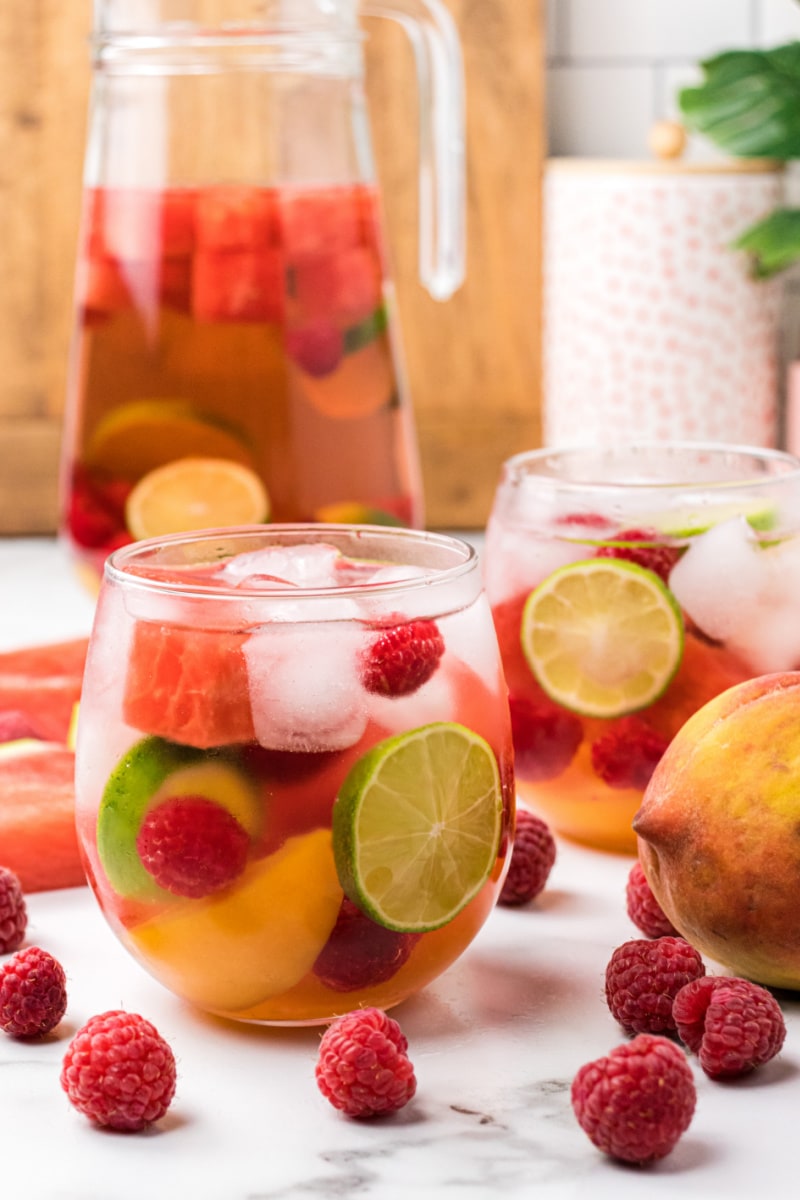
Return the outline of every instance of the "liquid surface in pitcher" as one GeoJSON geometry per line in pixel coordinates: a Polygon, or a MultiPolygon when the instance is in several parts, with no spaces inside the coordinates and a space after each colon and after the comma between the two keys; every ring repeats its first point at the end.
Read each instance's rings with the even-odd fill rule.
{"type": "Polygon", "coordinates": [[[389,331],[391,304],[375,187],[356,183],[325,187],[224,185],[166,189],[94,188],[86,194],[76,301],[76,319],[63,476],[63,529],[78,559],[97,573],[110,550],[138,538],[205,526],[267,520],[351,521],[420,525],[420,498],[408,450],[414,436],[400,395],[389,331]]]}

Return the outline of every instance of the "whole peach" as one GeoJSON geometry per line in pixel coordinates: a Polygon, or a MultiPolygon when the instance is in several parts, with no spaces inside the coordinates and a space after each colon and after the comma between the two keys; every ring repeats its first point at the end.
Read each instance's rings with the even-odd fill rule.
{"type": "Polygon", "coordinates": [[[653,893],[670,921],[695,948],[742,976],[769,986],[800,988],[800,671],[763,676],[734,686],[707,703],[676,734],[654,772],[632,826],[637,834],[640,860],[653,893]]]}

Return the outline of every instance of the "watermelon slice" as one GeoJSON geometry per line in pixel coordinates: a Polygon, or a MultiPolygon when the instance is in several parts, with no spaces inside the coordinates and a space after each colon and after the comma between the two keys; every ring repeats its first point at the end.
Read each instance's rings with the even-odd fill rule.
{"type": "Polygon", "coordinates": [[[22,739],[0,745],[0,863],[16,873],[25,893],[82,885],[86,880],[80,857],[75,827],[74,754],[63,745],[31,739],[22,739]]]}
{"type": "Polygon", "coordinates": [[[40,738],[55,742],[66,743],[74,706],[79,701],[88,642],[87,637],[59,643],[0,653],[0,712],[11,710],[25,715],[40,738]]]}

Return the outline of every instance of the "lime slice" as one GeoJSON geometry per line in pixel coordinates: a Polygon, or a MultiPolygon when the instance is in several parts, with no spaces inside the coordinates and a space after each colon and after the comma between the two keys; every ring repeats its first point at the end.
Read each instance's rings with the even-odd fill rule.
{"type": "Polygon", "coordinates": [[[136,845],[139,830],[147,812],[168,797],[196,795],[215,801],[241,823],[253,840],[259,835],[262,821],[261,805],[253,783],[233,751],[223,752],[212,760],[203,751],[169,742],[157,737],[146,737],[127,750],[114,769],[105,786],[97,816],[97,851],[110,884],[120,895],[148,899],[164,898],[174,901],[175,897],[160,888],[141,862],[136,845]]]}
{"type": "Polygon", "coordinates": [[[699,504],[690,509],[662,514],[659,523],[659,528],[663,534],[676,539],[683,539],[696,536],[703,533],[727,520],[740,516],[744,518],[755,532],[765,532],[774,529],[778,521],[778,512],[773,502],[755,498],[719,503],[699,504]]]}
{"type": "Polygon", "coordinates": [[[622,559],[596,558],[560,567],[529,595],[524,608],[521,629],[522,647],[530,668],[549,697],[571,710],[590,717],[613,718],[641,709],[656,700],[666,690],[678,667],[683,653],[683,619],[674,597],[654,572],[622,559]]]}
{"type": "Polygon", "coordinates": [[[435,723],[386,739],[375,746],[355,764],[342,785],[333,810],[333,843],[337,872],[343,888],[351,900],[381,925],[398,931],[419,932],[438,928],[451,920],[474,898],[495,865],[502,824],[502,793],[496,757],[486,740],[457,723],[435,723]]]}
{"type": "Polygon", "coordinates": [[[138,539],[207,528],[256,523],[267,520],[270,508],[268,495],[259,477],[251,469],[226,459],[210,458],[182,458],[152,471],[141,479],[132,490],[126,503],[126,520],[130,533],[138,539]]]}

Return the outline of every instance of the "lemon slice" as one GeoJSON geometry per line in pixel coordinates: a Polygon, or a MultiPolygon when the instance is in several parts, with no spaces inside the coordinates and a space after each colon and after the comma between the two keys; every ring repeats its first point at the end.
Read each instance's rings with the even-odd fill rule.
{"type": "Polygon", "coordinates": [[[436,723],[386,739],[375,746],[354,765],[340,789],[333,811],[333,843],[337,874],[350,899],[382,926],[399,931],[426,931],[445,925],[475,897],[496,863],[502,820],[502,791],[496,757],[486,741],[460,724],[436,723]]]}
{"type": "Polygon", "coordinates": [[[112,475],[135,481],[151,471],[180,457],[219,457],[252,467],[253,461],[243,433],[221,418],[198,410],[187,401],[164,399],[144,399],[130,402],[108,414],[95,428],[87,448],[86,460],[89,465],[102,468],[112,475]]]}
{"type": "Polygon", "coordinates": [[[528,664],[544,690],[558,703],[587,717],[613,718],[647,707],[665,691],[679,666],[683,651],[683,618],[675,598],[653,571],[622,559],[596,558],[564,566],[555,571],[529,595],[524,608],[521,626],[521,642],[528,664]]]}
{"type": "Polygon", "coordinates": [[[259,477],[249,468],[225,459],[209,458],[182,458],[151,471],[138,482],[129,495],[126,505],[126,521],[130,532],[136,539],[215,527],[263,522],[268,519],[270,506],[267,492],[259,477]]]}

